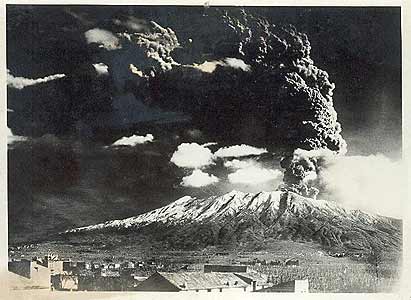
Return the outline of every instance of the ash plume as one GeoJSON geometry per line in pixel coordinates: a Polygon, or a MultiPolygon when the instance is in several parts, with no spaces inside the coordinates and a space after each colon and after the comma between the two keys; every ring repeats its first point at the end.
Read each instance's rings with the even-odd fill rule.
{"type": "Polygon", "coordinates": [[[165,28],[153,21],[150,21],[151,27],[148,32],[142,33],[138,32],[134,33],[125,33],[119,34],[120,37],[125,39],[144,49],[147,58],[151,59],[159,65],[161,70],[170,70],[174,65],[178,65],[178,63],[174,61],[170,53],[176,48],[180,46],[178,39],[174,31],[170,28],[165,28]]]}
{"type": "Polygon", "coordinates": [[[328,73],[314,65],[313,61],[310,57],[311,46],[306,34],[299,32],[292,26],[276,26],[261,18],[257,18],[241,10],[239,18],[234,18],[227,15],[224,16],[225,21],[241,38],[238,50],[246,64],[249,64],[257,75],[268,74],[269,88],[273,89],[276,93],[264,91],[264,96],[268,98],[272,110],[271,121],[274,131],[282,131],[286,138],[294,148],[313,149],[327,148],[338,153],[346,152],[346,144],[341,135],[341,125],[337,121],[337,114],[333,106],[333,92],[335,85],[330,82],[328,73]]]}
{"type": "Polygon", "coordinates": [[[328,149],[308,150],[296,149],[293,154],[282,159],[281,166],[285,169],[284,174],[284,184],[279,187],[279,189],[292,191],[307,197],[316,198],[319,193],[318,175],[322,167],[325,167],[325,160],[330,159],[338,155],[328,149]]]}
{"type": "Polygon", "coordinates": [[[247,70],[224,64],[214,63],[212,71],[191,68],[183,65],[148,79],[148,86],[151,91],[150,98],[153,104],[164,108],[180,110],[191,116],[197,127],[218,142],[228,138],[237,143],[243,143],[263,147],[284,157],[282,166],[286,169],[282,188],[292,190],[301,194],[315,197],[317,190],[309,187],[303,182],[307,172],[315,172],[315,168],[306,161],[294,157],[294,150],[299,149],[309,150],[326,149],[335,154],[344,154],[346,150],[346,143],[341,134],[341,126],[337,119],[337,114],[333,105],[333,92],[335,85],[330,81],[328,73],[316,66],[310,56],[311,46],[306,34],[300,32],[291,25],[277,26],[262,18],[256,17],[242,10],[235,14],[229,15],[224,12],[217,11],[215,15],[210,14],[210,22],[219,22],[224,30],[225,43],[216,37],[213,60],[204,59],[195,66],[208,61],[220,62],[229,57],[246,65],[247,70]],[[189,86],[197,86],[194,91],[190,91],[189,86]]]}

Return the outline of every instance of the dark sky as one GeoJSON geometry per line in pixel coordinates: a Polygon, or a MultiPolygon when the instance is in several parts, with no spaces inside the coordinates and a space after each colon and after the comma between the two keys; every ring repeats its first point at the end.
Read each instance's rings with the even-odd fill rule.
{"type": "MultiPolygon", "coordinates": [[[[269,89],[257,79],[253,82],[244,72],[221,65],[211,75],[200,71],[182,67],[158,74],[148,87],[146,80],[130,73],[129,65],[133,64],[148,74],[152,70],[158,70],[159,64],[133,43],[122,40],[121,49],[107,50],[87,41],[85,32],[97,28],[114,34],[139,32],[146,34],[154,28],[150,21],[173,30],[182,46],[168,53],[176,62],[186,65],[235,57],[232,36],[221,21],[221,12],[227,10],[229,14],[239,9],[205,10],[201,7],[100,7],[83,6],[71,7],[25,6],[7,5],[7,67],[14,77],[40,78],[55,74],[66,74],[63,78],[18,89],[8,86],[8,125],[15,135],[25,137],[25,141],[9,144],[9,228],[11,241],[34,237],[76,226],[135,215],[160,206],[187,194],[204,195],[220,194],[236,188],[254,191],[271,188],[281,180],[272,180],[260,185],[247,186],[230,183],[227,179],[228,170],[223,165],[225,161],[218,161],[202,170],[221,178],[219,183],[200,188],[180,186],[181,179],[192,172],[170,162],[173,153],[182,142],[204,143],[216,141],[220,144],[209,147],[214,151],[220,147],[244,143],[266,148],[275,153],[252,158],[259,166],[279,169],[280,150],[275,147],[281,139],[273,140],[259,116],[244,115],[245,111],[260,112],[257,89],[269,89]],[[114,148],[109,146],[121,137],[134,134],[144,136],[149,133],[154,136],[154,142],[128,147],[114,148]],[[92,64],[102,63],[108,66],[108,75],[98,74],[92,64]],[[233,110],[240,98],[244,99],[239,110],[233,110]],[[203,100],[210,108],[206,111],[200,109],[203,100]],[[169,99],[170,103],[157,103],[169,99]]],[[[380,153],[397,160],[401,155],[401,21],[399,8],[300,8],[267,8],[247,8],[246,12],[266,18],[270,23],[280,25],[293,24],[298,31],[306,33],[311,45],[311,58],[317,67],[326,71],[335,86],[333,100],[342,128],[342,134],[348,145],[348,155],[368,155],[380,153]]]]}

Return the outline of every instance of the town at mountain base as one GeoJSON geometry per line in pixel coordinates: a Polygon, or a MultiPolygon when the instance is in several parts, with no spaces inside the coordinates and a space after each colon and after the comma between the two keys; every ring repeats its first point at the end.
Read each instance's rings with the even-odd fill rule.
{"type": "MultiPolygon", "coordinates": [[[[71,264],[77,261],[107,266],[101,270],[111,272],[111,264],[121,277],[102,273],[90,280],[97,286],[108,280],[117,280],[117,284],[129,282],[121,279],[128,274],[121,267],[116,270],[115,266],[130,263],[137,264],[136,272],[148,279],[132,287],[117,286],[116,290],[156,291],[163,290],[172,291],[189,290],[183,282],[178,284],[178,289],[168,283],[170,278],[185,276],[205,276],[202,271],[206,272],[209,264],[217,265],[220,269],[228,265],[234,268],[248,268],[267,277],[259,292],[293,291],[298,280],[305,280],[310,292],[385,292],[394,290],[399,280],[398,267],[401,263],[401,221],[344,207],[334,202],[306,198],[291,192],[261,192],[256,194],[233,191],[225,195],[206,198],[183,197],[167,205],[137,216],[69,230],[35,243],[9,248],[10,256],[18,258],[10,263],[19,265],[22,257],[40,257],[49,251],[60,254],[71,264]],[[151,284],[159,280],[165,284],[151,284]]],[[[80,283],[89,277],[80,276],[75,289],[93,290],[101,287],[80,287],[80,283]]],[[[57,277],[62,283],[67,276],[78,278],[73,274],[57,277]]],[[[236,290],[256,290],[248,285],[236,290]]],[[[64,288],[56,283],[59,290],[64,288]]],[[[104,286],[110,290],[115,288],[104,286]]]]}

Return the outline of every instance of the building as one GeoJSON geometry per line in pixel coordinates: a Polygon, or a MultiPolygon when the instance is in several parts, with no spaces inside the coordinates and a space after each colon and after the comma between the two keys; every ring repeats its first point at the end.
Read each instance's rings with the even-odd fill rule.
{"type": "Polygon", "coordinates": [[[57,255],[49,254],[41,258],[39,257],[34,257],[33,260],[34,261],[39,265],[41,265],[49,269],[51,275],[63,273],[64,269],[64,261],[59,259],[57,255]]]}
{"type": "Polygon", "coordinates": [[[121,268],[124,269],[134,269],[136,266],[134,262],[128,261],[127,262],[123,262],[121,265],[121,268]]]}
{"type": "Polygon", "coordinates": [[[64,262],[60,260],[48,260],[46,265],[50,271],[51,276],[52,275],[59,274],[63,273],[63,264],[64,262]]]}
{"type": "Polygon", "coordinates": [[[273,292],[277,293],[279,292],[300,293],[309,293],[309,283],[308,279],[304,279],[306,280],[294,280],[286,282],[285,282],[272,286],[258,290],[256,291],[259,292],[273,292]]]}
{"type": "Polygon", "coordinates": [[[132,276],[110,276],[88,275],[80,275],[78,278],[78,290],[85,291],[134,291],[142,279],[137,279],[132,276]]]}
{"type": "Polygon", "coordinates": [[[54,290],[68,290],[72,291],[74,290],[78,290],[78,277],[77,275],[67,274],[57,274],[55,275],[51,275],[51,289],[54,290]]]}
{"type": "Polygon", "coordinates": [[[252,291],[256,291],[271,286],[272,284],[268,282],[268,276],[255,271],[248,271],[250,272],[234,273],[234,274],[252,287],[252,291]]]}
{"type": "Polygon", "coordinates": [[[78,283],[77,275],[91,267],[90,264],[83,262],[78,262],[58,260],[56,256],[47,255],[43,258],[35,257],[31,260],[23,259],[9,261],[8,266],[9,271],[14,274],[9,278],[13,278],[12,288],[40,288],[68,290],[76,290],[78,283]]]}
{"type": "Polygon", "coordinates": [[[103,268],[102,270],[101,268],[100,275],[103,277],[120,277],[120,270],[118,269],[103,268]]]}
{"type": "Polygon", "coordinates": [[[136,291],[174,292],[186,291],[199,292],[210,292],[237,291],[235,292],[250,291],[250,286],[248,284],[233,273],[222,273],[214,272],[210,273],[194,272],[179,272],[175,273],[156,272],[136,287],[136,291]]]}
{"type": "Polygon", "coordinates": [[[16,274],[17,273],[8,272],[7,281],[9,289],[13,290],[17,290],[30,289],[38,288],[37,284],[30,279],[27,278],[16,274]]]}
{"type": "Polygon", "coordinates": [[[62,263],[62,271],[58,274],[62,273],[70,275],[77,275],[87,269],[90,269],[90,265],[83,261],[65,261],[63,262],[62,263]]]}
{"type": "Polygon", "coordinates": [[[9,272],[14,273],[10,277],[10,287],[13,289],[24,289],[31,288],[46,289],[50,289],[51,284],[50,279],[50,269],[36,261],[33,261],[25,259],[19,260],[13,260],[8,262],[8,268],[9,272]]]}
{"type": "Polygon", "coordinates": [[[268,280],[268,276],[262,274],[256,271],[250,269],[245,265],[204,265],[204,272],[207,273],[217,272],[224,273],[232,273],[238,277],[252,287],[252,291],[255,291],[259,289],[263,289],[269,286],[268,280]]]}

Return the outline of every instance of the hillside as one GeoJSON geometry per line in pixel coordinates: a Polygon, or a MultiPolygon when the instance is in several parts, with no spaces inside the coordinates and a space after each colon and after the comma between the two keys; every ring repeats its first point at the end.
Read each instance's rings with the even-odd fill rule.
{"type": "Polygon", "coordinates": [[[253,250],[264,249],[267,240],[288,240],[300,242],[313,242],[327,249],[336,249],[355,252],[374,249],[390,251],[401,248],[401,221],[356,210],[343,207],[337,203],[306,198],[290,192],[261,192],[256,194],[234,191],[219,197],[199,198],[183,197],[168,205],[134,217],[120,220],[114,220],[94,225],[72,229],[60,234],[60,238],[69,241],[87,240],[89,242],[97,242],[103,235],[108,240],[115,239],[123,245],[138,240],[156,241],[161,242],[163,247],[170,250],[177,249],[195,250],[210,246],[238,247],[253,250]]]}

